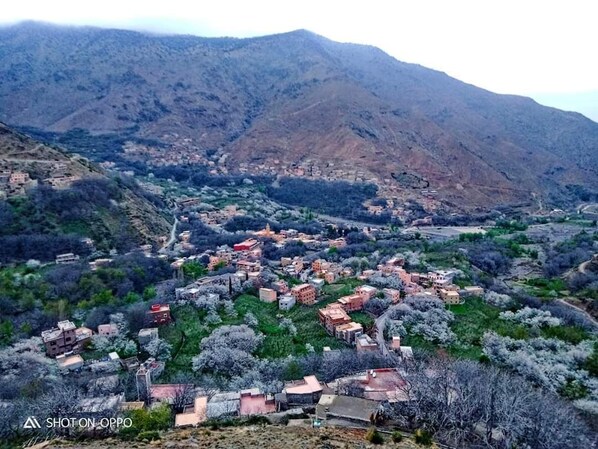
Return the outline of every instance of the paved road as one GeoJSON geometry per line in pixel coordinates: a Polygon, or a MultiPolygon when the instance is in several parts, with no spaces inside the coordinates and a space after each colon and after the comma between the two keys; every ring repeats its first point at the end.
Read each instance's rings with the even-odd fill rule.
{"type": "Polygon", "coordinates": [[[163,249],[170,249],[171,246],[175,243],[176,237],[176,231],[178,222],[177,213],[176,214],[177,210],[176,207],[173,213],[174,221],[170,234],[170,237],[168,241],[164,244],[163,249]]]}
{"type": "Polygon", "coordinates": [[[376,341],[381,351],[384,356],[389,356],[390,352],[387,347],[384,338],[384,330],[386,326],[386,322],[388,318],[389,310],[387,310],[375,320],[376,332],[376,341]]]}

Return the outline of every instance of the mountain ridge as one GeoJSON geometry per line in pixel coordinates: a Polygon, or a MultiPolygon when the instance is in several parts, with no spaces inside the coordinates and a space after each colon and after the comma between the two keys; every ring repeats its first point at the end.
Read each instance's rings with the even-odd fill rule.
{"type": "Polygon", "coordinates": [[[401,199],[422,194],[399,179],[407,177],[425,180],[438,194],[439,201],[456,207],[481,207],[504,203],[533,202],[538,196],[555,205],[576,201],[576,192],[593,195],[598,189],[598,125],[582,115],[545,107],[526,97],[496,94],[419,65],[399,61],[373,46],[339,43],[305,30],[251,38],[204,38],[188,35],[151,35],[130,31],[29,25],[0,28],[0,75],[7,81],[0,86],[0,119],[18,126],[29,126],[60,133],[78,127],[98,134],[134,129],[136,137],[169,140],[165,137],[189,138],[202,151],[217,151],[227,155],[227,168],[233,171],[244,163],[256,170],[278,159],[281,165],[314,164],[317,172],[336,170],[355,178],[375,179],[401,199]]]}

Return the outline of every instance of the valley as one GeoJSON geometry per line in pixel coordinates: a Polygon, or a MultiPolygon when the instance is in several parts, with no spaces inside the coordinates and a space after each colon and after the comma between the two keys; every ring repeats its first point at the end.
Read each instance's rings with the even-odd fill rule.
{"type": "Polygon", "coordinates": [[[373,47],[337,43],[306,31],[245,39],[153,35],[129,31],[25,23],[0,29],[0,127],[0,447],[281,447],[397,447],[574,449],[596,445],[598,396],[598,226],[596,221],[598,124],[580,115],[543,107],[527,98],[494,94],[417,65],[400,62],[373,47]],[[77,419],[77,426],[42,426],[58,416],[77,419]],[[86,424],[90,420],[121,420],[108,427],[86,424]]]}

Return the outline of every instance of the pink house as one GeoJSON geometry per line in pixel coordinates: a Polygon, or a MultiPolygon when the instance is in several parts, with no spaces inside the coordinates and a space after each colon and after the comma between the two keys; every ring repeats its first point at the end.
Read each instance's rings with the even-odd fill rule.
{"type": "Polygon", "coordinates": [[[118,335],[119,333],[118,327],[114,323],[111,323],[107,324],[102,324],[98,326],[98,333],[100,336],[113,337],[118,335]]]}

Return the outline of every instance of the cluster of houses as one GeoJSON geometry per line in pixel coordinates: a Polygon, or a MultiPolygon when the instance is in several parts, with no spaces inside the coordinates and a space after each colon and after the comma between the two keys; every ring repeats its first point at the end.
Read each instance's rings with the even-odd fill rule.
{"type": "Polygon", "coordinates": [[[25,195],[27,189],[37,186],[37,181],[30,178],[29,173],[18,171],[4,170],[0,172],[0,198],[5,198],[15,196],[20,196],[25,195]]]}
{"type": "MultiPolygon", "coordinates": [[[[4,164],[0,169],[0,198],[4,198],[16,196],[21,196],[25,195],[27,190],[35,187],[39,184],[37,179],[32,179],[29,173],[25,171],[13,170],[9,164],[4,164]]],[[[66,188],[70,187],[73,182],[80,179],[80,177],[68,174],[66,174],[67,164],[65,163],[56,162],[50,166],[48,173],[50,176],[42,180],[43,184],[51,186],[58,189],[66,188]]]]}
{"type": "Polygon", "coordinates": [[[378,419],[381,405],[410,400],[407,390],[404,375],[396,368],[371,369],[351,376],[339,378],[327,384],[319,381],[315,375],[306,376],[302,379],[285,383],[281,392],[274,394],[267,394],[256,388],[232,392],[207,392],[198,388],[190,392],[191,386],[182,384],[150,385],[146,379],[142,379],[142,391],[148,384],[147,393],[150,403],[173,403],[179,401],[184,391],[188,403],[182,412],[175,415],[175,427],[186,427],[197,426],[210,419],[221,419],[257,415],[266,416],[271,415],[274,421],[276,416],[299,414],[309,411],[315,417],[314,422],[320,425],[329,420],[340,421],[350,424],[368,424],[378,419]]]}
{"type": "MultiPolygon", "coordinates": [[[[81,354],[91,342],[94,331],[87,327],[77,327],[71,320],[64,320],[57,323],[56,327],[42,331],[41,336],[47,356],[55,358],[59,367],[72,371],[80,368],[85,364],[81,354]]],[[[138,334],[138,341],[141,346],[158,337],[158,326],[169,324],[172,320],[169,304],[153,304],[146,313],[146,322],[149,327],[141,329],[138,334]]],[[[119,330],[116,324],[112,323],[98,325],[96,334],[100,336],[115,337],[119,335],[119,330]]],[[[117,353],[110,353],[107,358],[112,361],[121,361],[117,353]]]]}

